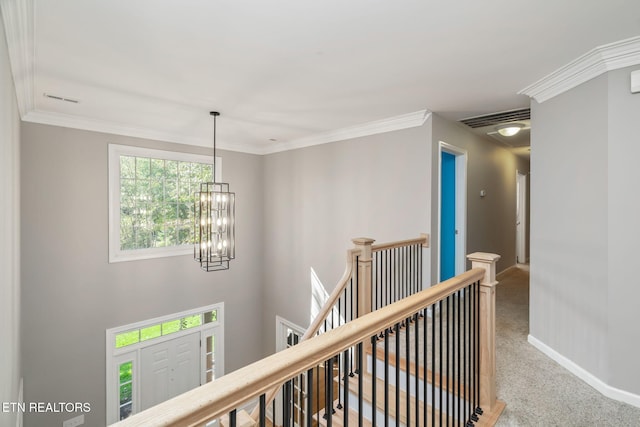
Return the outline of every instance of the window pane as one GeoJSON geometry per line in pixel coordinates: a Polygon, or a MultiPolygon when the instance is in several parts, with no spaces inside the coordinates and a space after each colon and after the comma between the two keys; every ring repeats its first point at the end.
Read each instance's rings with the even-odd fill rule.
{"type": "Polygon", "coordinates": [[[119,366],[119,380],[120,384],[131,382],[132,378],[132,362],[130,361],[125,363],[124,363],[119,366]]]}
{"type": "Polygon", "coordinates": [[[120,156],[120,179],[130,179],[135,178],[135,157],[127,156],[120,156]]]}
{"type": "Polygon", "coordinates": [[[167,160],[165,163],[165,177],[168,179],[176,179],[178,176],[178,162],[176,161],[167,160]]]}
{"type": "Polygon", "coordinates": [[[127,418],[131,415],[132,411],[132,403],[127,403],[129,404],[122,405],[120,408],[120,420],[123,420],[127,418]]]}
{"type": "Polygon", "coordinates": [[[141,341],[145,341],[151,339],[159,337],[162,335],[162,327],[159,323],[158,325],[154,325],[140,330],[140,337],[141,341]]]}
{"type": "Polygon", "coordinates": [[[120,401],[120,405],[131,402],[132,400],[132,383],[128,383],[120,386],[120,395],[119,393],[120,401]]]}
{"type": "Polygon", "coordinates": [[[217,321],[217,310],[212,310],[212,311],[204,313],[204,322],[207,323],[212,323],[217,321]]]}
{"type": "Polygon", "coordinates": [[[133,331],[127,332],[116,335],[116,348],[119,348],[134,344],[139,342],[139,330],[135,330],[133,331]]]}
{"type": "Polygon", "coordinates": [[[161,179],[164,177],[165,171],[165,162],[164,160],[156,159],[151,159],[151,171],[150,175],[152,179],[161,179]]]}
{"type": "Polygon", "coordinates": [[[150,158],[136,157],[136,179],[149,179],[150,175],[150,170],[151,160],[150,158]]]}
{"type": "Polygon", "coordinates": [[[181,323],[179,318],[177,320],[166,322],[162,324],[162,335],[166,335],[179,331],[181,327],[181,323]]]}
{"type": "Polygon", "coordinates": [[[200,314],[196,315],[185,317],[181,319],[181,329],[188,329],[193,327],[200,326],[202,323],[202,317],[200,314]]]}

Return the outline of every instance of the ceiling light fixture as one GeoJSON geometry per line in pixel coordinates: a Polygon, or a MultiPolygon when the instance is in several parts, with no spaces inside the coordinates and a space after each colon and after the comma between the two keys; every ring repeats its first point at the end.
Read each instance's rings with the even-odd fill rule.
{"type": "Polygon", "coordinates": [[[235,258],[235,193],[229,191],[229,183],[216,182],[215,166],[216,162],[216,118],[221,114],[218,112],[209,112],[214,119],[213,130],[213,182],[200,183],[200,191],[195,193],[194,208],[195,213],[194,220],[194,258],[200,265],[203,270],[208,271],[225,270],[229,268],[229,261],[235,258]]]}
{"type": "Polygon", "coordinates": [[[501,125],[496,128],[497,132],[501,135],[507,137],[513,136],[520,132],[520,130],[525,126],[519,123],[509,123],[511,124],[501,125]]]}

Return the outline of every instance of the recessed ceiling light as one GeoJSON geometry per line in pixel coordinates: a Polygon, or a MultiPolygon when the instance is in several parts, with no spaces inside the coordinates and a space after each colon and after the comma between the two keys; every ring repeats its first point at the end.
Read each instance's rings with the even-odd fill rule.
{"type": "Polygon", "coordinates": [[[495,128],[500,135],[507,137],[513,136],[517,134],[523,127],[525,126],[519,123],[511,123],[509,124],[501,125],[495,128]]]}

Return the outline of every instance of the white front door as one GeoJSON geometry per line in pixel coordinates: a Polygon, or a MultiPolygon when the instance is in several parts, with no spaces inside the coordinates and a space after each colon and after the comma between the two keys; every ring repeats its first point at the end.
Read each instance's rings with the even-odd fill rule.
{"type": "Polygon", "coordinates": [[[201,372],[200,363],[200,333],[198,332],[149,346],[140,350],[140,410],[143,410],[194,388],[200,385],[201,372]]]}

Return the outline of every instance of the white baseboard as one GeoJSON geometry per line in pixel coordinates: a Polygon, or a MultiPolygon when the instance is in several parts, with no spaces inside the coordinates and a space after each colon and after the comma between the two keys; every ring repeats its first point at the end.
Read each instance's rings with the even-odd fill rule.
{"type": "Polygon", "coordinates": [[[513,265],[502,270],[496,274],[496,278],[499,279],[500,277],[501,276],[509,272],[514,269],[516,269],[518,268],[517,264],[515,265],[513,265]]]}
{"type": "Polygon", "coordinates": [[[640,408],[640,396],[611,386],[607,384],[598,378],[575,363],[543,343],[531,335],[528,335],[528,342],[556,362],[598,391],[606,397],[632,405],[640,408]]]}

